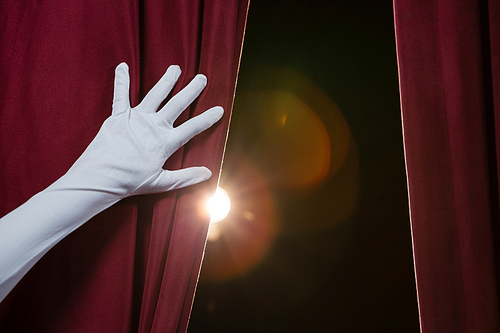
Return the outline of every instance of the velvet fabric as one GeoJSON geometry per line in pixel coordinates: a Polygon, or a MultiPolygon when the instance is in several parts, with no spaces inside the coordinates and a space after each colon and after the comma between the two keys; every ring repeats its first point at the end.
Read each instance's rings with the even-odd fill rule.
{"type": "Polygon", "coordinates": [[[127,198],[95,217],[61,242],[42,258],[0,305],[0,332],[185,332],[187,325],[204,249],[208,225],[208,216],[201,206],[203,199],[215,190],[222,161],[235,87],[249,0],[121,1],[74,0],[58,1],[5,0],[0,2],[0,214],[5,215],[64,174],[92,140],[103,122],[111,114],[114,68],[121,62],[127,62],[131,70],[131,105],[135,106],[171,64],[178,64],[183,71],[174,92],[179,92],[198,72],[208,76],[208,85],[198,100],[178,118],[179,123],[215,105],[221,105],[226,111],[222,120],[214,127],[196,137],[169,159],[165,167],[171,169],[202,165],[212,170],[214,176],[209,181],[191,188],[162,194],[127,198]]]}
{"type": "Polygon", "coordinates": [[[418,1],[412,0],[394,0],[394,6],[404,139],[417,288],[422,332],[499,332],[498,283],[497,271],[500,261],[498,254],[499,240],[499,221],[498,168],[500,161],[500,3],[496,1],[465,0],[461,1],[441,0],[418,1]]]}

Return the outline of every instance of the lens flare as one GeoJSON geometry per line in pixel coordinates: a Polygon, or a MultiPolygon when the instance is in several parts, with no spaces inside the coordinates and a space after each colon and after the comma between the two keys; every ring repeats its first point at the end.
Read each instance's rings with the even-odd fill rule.
{"type": "Polygon", "coordinates": [[[251,163],[241,157],[233,156],[226,161],[221,179],[221,183],[231,195],[231,209],[228,215],[223,221],[210,225],[206,250],[200,280],[205,281],[218,282],[230,280],[247,273],[257,266],[266,255],[278,232],[278,223],[275,213],[274,203],[265,180],[251,163]]]}
{"type": "Polygon", "coordinates": [[[247,82],[244,90],[238,93],[234,108],[240,127],[229,135],[228,148],[220,183],[231,195],[231,208],[224,220],[210,225],[208,239],[200,281],[221,283],[250,273],[266,259],[272,260],[267,255],[280,234],[309,233],[338,227],[354,213],[358,196],[359,180],[358,153],[356,144],[346,120],[340,110],[325,92],[307,77],[293,70],[270,67],[257,68],[251,72],[253,78],[247,82]]]}
{"type": "Polygon", "coordinates": [[[249,115],[248,123],[253,122],[252,135],[254,139],[252,144],[251,157],[261,168],[270,185],[275,189],[283,193],[308,195],[322,186],[343,167],[350,149],[351,133],[344,116],[336,105],[322,89],[304,75],[289,69],[270,67],[257,67],[251,72],[258,80],[243,92],[239,94],[235,103],[235,110],[240,113],[249,115]]]}
{"type": "Polygon", "coordinates": [[[207,208],[211,216],[210,223],[216,223],[222,221],[228,214],[231,208],[231,202],[229,196],[226,191],[222,187],[218,187],[214,195],[207,202],[207,208]]]}
{"type": "Polygon", "coordinates": [[[284,204],[291,204],[287,211],[293,211],[296,207],[298,215],[309,212],[309,218],[293,218],[293,213],[288,217],[281,229],[300,231],[332,228],[347,220],[353,213],[357,204],[359,185],[359,166],[357,146],[346,119],[331,97],[314,82],[299,72],[291,69],[268,66],[256,66],[251,70],[244,89],[237,95],[234,108],[236,115],[241,114],[241,128],[238,136],[243,144],[238,149],[246,154],[259,169],[271,190],[284,204]],[[314,207],[329,207],[319,216],[314,207]],[[303,204],[295,206],[291,203],[295,200],[303,204]]]}
{"type": "Polygon", "coordinates": [[[305,102],[294,94],[283,90],[263,92],[260,107],[262,117],[263,129],[261,138],[260,157],[260,162],[273,184],[285,189],[300,189],[313,187],[323,181],[327,176],[330,168],[331,150],[330,137],[320,118],[316,114],[305,102]]]}

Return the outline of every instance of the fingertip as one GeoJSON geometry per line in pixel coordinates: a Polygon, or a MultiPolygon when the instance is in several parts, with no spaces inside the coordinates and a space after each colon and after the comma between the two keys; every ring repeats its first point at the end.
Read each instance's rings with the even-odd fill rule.
{"type": "Polygon", "coordinates": [[[206,76],[202,74],[197,74],[195,78],[201,82],[202,82],[205,87],[207,83],[207,81],[208,81],[206,76]]]}
{"type": "Polygon", "coordinates": [[[214,107],[209,110],[213,117],[213,123],[214,123],[221,119],[224,113],[224,109],[220,106],[215,106],[217,107],[214,107]]]}
{"type": "Polygon", "coordinates": [[[173,73],[177,78],[181,75],[182,71],[180,67],[181,66],[175,65],[171,65],[167,70],[167,72],[173,72],[173,73]]]}
{"type": "Polygon", "coordinates": [[[217,106],[212,109],[216,110],[214,112],[219,115],[219,118],[223,116],[224,112],[224,110],[222,106],[217,106]]]}
{"type": "MultiPolygon", "coordinates": [[[[212,176],[212,172],[207,168],[203,166],[199,167],[191,167],[174,171],[179,179],[180,180],[174,188],[180,188],[197,184],[208,180],[212,176]]],[[[169,173],[172,174],[172,172],[169,173]]]]}
{"type": "Polygon", "coordinates": [[[204,167],[194,167],[194,170],[196,170],[197,176],[196,184],[197,183],[202,182],[207,180],[211,178],[212,174],[212,172],[207,168],[203,166],[204,167]]]}
{"type": "Polygon", "coordinates": [[[212,176],[212,172],[207,168],[206,167],[202,167],[203,169],[204,174],[203,176],[204,180],[208,180],[212,176]]]}
{"type": "Polygon", "coordinates": [[[126,64],[128,63],[122,62],[116,67],[116,71],[121,70],[123,70],[128,71],[129,69],[128,65],[126,64]]]}

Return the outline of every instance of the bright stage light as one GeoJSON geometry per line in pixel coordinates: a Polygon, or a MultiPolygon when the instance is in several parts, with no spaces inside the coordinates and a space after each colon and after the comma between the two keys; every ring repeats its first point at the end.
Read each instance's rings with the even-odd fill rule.
{"type": "Polygon", "coordinates": [[[207,203],[207,207],[211,217],[210,223],[216,223],[223,220],[228,214],[230,210],[231,204],[230,199],[226,191],[220,187],[218,187],[213,197],[209,199],[207,203]]]}

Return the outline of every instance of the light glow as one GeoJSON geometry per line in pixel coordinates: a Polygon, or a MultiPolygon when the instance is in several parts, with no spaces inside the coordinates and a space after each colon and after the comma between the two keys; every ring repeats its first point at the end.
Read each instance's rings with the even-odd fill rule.
{"type": "Polygon", "coordinates": [[[231,204],[230,199],[226,191],[220,187],[218,187],[213,197],[210,198],[207,203],[207,208],[210,214],[211,218],[210,223],[216,223],[222,221],[228,214],[231,208],[231,204]]]}

